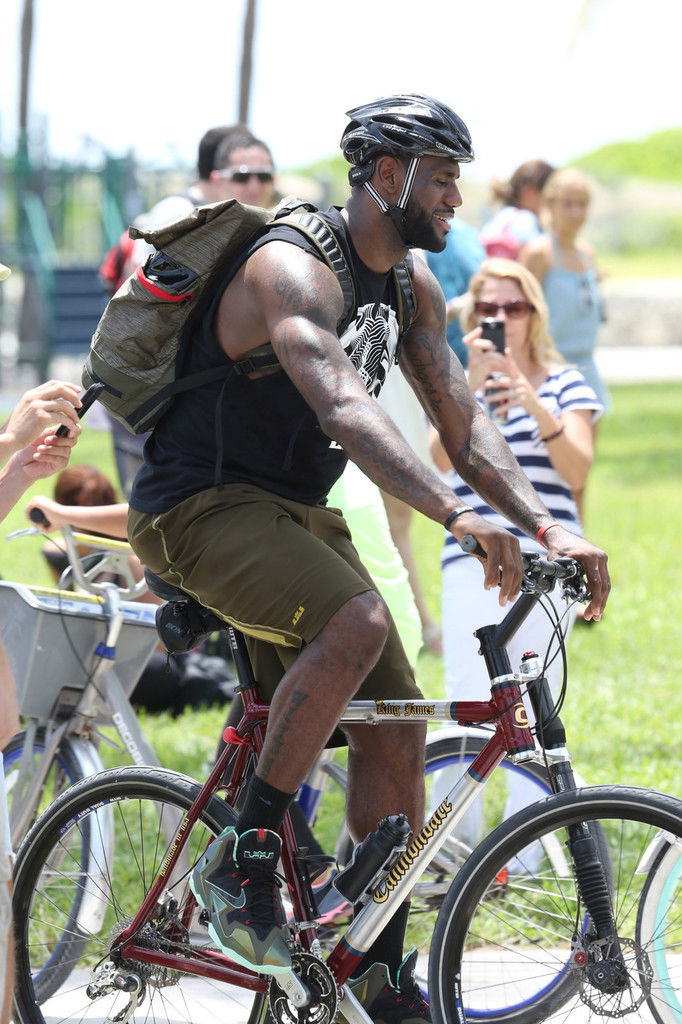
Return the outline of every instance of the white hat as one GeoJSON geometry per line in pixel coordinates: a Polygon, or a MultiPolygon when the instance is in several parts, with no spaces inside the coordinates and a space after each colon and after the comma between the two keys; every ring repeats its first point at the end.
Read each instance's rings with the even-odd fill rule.
{"type": "Polygon", "coordinates": [[[4,280],[9,277],[11,273],[11,269],[0,262],[0,281],[4,280]]]}

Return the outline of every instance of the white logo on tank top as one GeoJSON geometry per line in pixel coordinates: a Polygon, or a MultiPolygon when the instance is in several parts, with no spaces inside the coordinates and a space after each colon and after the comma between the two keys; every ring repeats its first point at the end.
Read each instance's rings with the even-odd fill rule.
{"type": "Polygon", "coordinates": [[[382,303],[372,303],[358,308],[354,321],[346,328],[340,340],[345,352],[358,372],[369,395],[376,398],[380,392],[390,367],[394,361],[398,338],[398,324],[395,312],[389,305],[382,303]]]}

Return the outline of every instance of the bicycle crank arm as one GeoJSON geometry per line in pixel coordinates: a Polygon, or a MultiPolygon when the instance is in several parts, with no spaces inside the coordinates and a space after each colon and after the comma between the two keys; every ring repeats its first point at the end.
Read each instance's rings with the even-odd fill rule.
{"type": "Polygon", "coordinates": [[[298,1009],[309,1005],[311,1000],[309,991],[306,985],[303,984],[295,972],[292,970],[285,973],[276,975],[275,978],[277,984],[284,992],[291,1004],[298,1009]]]}
{"type": "Polygon", "coordinates": [[[348,984],[344,984],[341,989],[341,999],[339,1003],[339,1014],[350,1024],[372,1024],[371,1019],[365,1011],[363,1007],[350,990],[348,984]]]}

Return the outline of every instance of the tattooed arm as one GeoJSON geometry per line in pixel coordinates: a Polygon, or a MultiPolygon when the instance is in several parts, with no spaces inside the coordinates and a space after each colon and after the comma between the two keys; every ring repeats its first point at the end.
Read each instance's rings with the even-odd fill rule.
{"type": "MultiPolygon", "coordinates": [[[[540,528],[554,522],[552,516],[538,496],[504,439],[471,394],[460,363],[448,347],[445,339],[446,309],[443,294],[434,276],[422,261],[416,260],[414,276],[418,313],[412,326],[403,339],[400,365],[431,421],[438,430],[444,447],[456,471],[487,503],[532,538],[540,528]]],[[[545,535],[550,557],[570,556],[579,560],[585,568],[593,597],[586,616],[600,618],[610,587],[605,553],[558,525],[552,525],[545,535]]],[[[491,560],[494,553],[482,542],[491,560]]],[[[468,527],[468,515],[462,518],[468,527]]]]}

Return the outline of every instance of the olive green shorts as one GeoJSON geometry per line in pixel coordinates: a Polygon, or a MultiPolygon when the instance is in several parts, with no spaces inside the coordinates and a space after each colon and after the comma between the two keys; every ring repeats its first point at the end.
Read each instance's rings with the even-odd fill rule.
{"type": "MultiPolygon", "coordinates": [[[[376,588],[355,549],[341,510],[319,506],[310,506],[274,495],[256,486],[238,483],[201,491],[164,514],[149,514],[130,509],[128,523],[130,542],[141,562],[162,578],[179,587],[246,634],[255,675],[265,697],[270,698],[283,673],[292,664],[300,648],[311,642],[343,604],[353,597],[376,588]]],[[[381,657],[356,694],[357,699],[413,699],[421,696],[393,622],[381,657]]]]}

